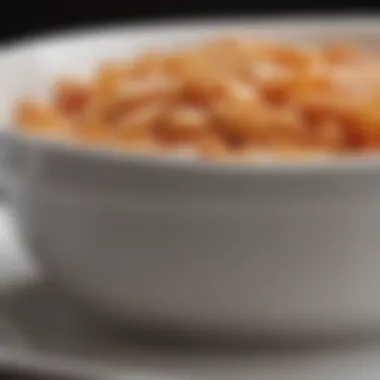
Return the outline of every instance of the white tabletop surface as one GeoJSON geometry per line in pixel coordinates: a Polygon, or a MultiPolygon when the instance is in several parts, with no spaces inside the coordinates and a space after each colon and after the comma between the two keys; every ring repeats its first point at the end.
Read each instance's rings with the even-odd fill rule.
{"type": "Polygon", "coordinates": [[[95,334],[89,333],[78,315],[69,308],[63,299],[54,295],[54,291],[39,284],[39,273],[31,264],[15,235],[7,214],[0,207],[0,296],[4,299],[0,301],[0,363],[12,363],[18,366],[41,368],[53,371],[89,374],[94,378],[115,379],[185,379],[189,378],[214,379],[305,380],[380,380],[380,344],[371,343],[355,346],[305,352],[262,353],[256,350],[243,350],[238,352],[228,349],[221,352],[198,349],[187,350],[157,346],[151,347],[130,342],[116,343],[102,339],[94,338],[95,334]]]}

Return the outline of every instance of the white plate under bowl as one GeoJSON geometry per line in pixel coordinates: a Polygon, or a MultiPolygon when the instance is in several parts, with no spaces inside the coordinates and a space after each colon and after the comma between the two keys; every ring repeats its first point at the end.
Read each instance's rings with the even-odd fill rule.
{"type": "Polygon", "coordinates": [[[160,345],[125,337],[121,340],[93,330],[88,321],[59,291],[43,280],[17,239],[12,221],[4,208],[0,205],[0,374],[3,369],[20,371],[31,374],[60,375],[64,378],[102,380],[182,380],[188,379],[211,380],[254,380],[377,380],[380,376],[380,344],[373,341],[363,344],[317,349],[301,351],[283,350],[268,352],[255,347],[237,350],[233,348],[196,349],[164,344],[160,345]]]}

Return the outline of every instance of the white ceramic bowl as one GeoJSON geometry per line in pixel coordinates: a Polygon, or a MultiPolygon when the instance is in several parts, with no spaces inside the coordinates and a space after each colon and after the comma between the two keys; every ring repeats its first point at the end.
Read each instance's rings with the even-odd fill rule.
{"type": "MultiPolygon", "coordinates": [[[[24,137],[9,129],[2,132],[3,177],[10,190],[20,232],[34,254],[66,289],[78,298],[84,299],[95,309],[123,320],[175,325],[202,331],[279,332],[331,332],[380,328],[380,157],[337,159],[326,162],[255,165],[199,164],[184,159],[137,157],[125,154],[24,137]]],[[[152,44],[185,41],[221,32],[232,31],[294,39],[341,39],[372,45],[380,38],[380,19],[352,19],[320,19],[188,23],[179,25],[133,28],[118,28],[26,42],[18,46],[5,49],[0,55],[1,110],[5,118],[13,98],[26,91],[42,92],[53,76],[63,72],[83,72],[104,57],[129,54],[152,44]]]]}

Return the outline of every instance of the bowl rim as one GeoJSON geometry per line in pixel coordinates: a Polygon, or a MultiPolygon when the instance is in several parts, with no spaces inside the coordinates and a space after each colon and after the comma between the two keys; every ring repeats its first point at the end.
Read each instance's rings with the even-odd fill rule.
{"type": "MultiPolygon", "coordinates": [[[[380,17],[376,15],[367,15],[354,16],[341,14],[319,15],[298,14],[294,16],[240,17],[209,17],[169,20],[137,22],[128,24],[118,23],[111,25],[73,28],[50,33],[44,33],[19,39],[8,44],[3,44],[0,49],[0,59],[5,58],[10,55],[21,53],[30,48],[45,50],[55,48],[60,45],[67,48],[72,44],[85,41],[89,42],[112,35],[122,34],[131,37],[135,35],[140,36],[151,33],[166,35],[179,31],[191,34],[194,30],[213,33],[219,34],[225,28],[232,32],[255,32],[267,30],[276,31],[284,31],[291,35],[300,30],[316,35],[321,30],[332,32],[348,31],[357,35],[372,36],[378,36],[380,42],[380,17]]],[[[169,168],[202,173],[209,172],[233,175],[246,174],[319,174],[324,173],[355,172],[359,169],[363,170],[376,171],[380,170],[380,152],[376,153],[359,155],[335,156],[312,160],[273,160],[268,162],[244,160],[238,162],[233,162],[221,160],[204,160],[181,158],[177,156],[141,153],[99,145],[93,145],[70,141],[54,139],[44,136],[27,135],[13,128],[0,128],[0,140],[12,140],[27,144],[32,148],[59,154],[75,156],[79,158],[99,158],[103,160],[114,161],[158,168],[169,168]]]]}

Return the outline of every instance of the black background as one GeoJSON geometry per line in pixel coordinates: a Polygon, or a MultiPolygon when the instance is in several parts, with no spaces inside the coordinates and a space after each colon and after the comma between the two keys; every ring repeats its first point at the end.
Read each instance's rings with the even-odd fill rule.
{"type": "Polygon", "coordinates": [[[352,14],[377,12],[380,8],[380,2],[370,2],[343,0],[338,1],[308,0],[306,4],[300,0],[290,0],[286,1],[274,0],[235,0],[231,1],[195,0],[91,0],[4,0],[0,17],[0,42],[6,42],[33,34],[37,34],[74,27],[119,22],[138,22],[148,20],[179,18],[177,17],[188,18],[202,16],[211,16],[250,15],[254,16],[269,15],[284,15],[298,13],[318,14],[325,13],[347,13],[352,14]]]}

